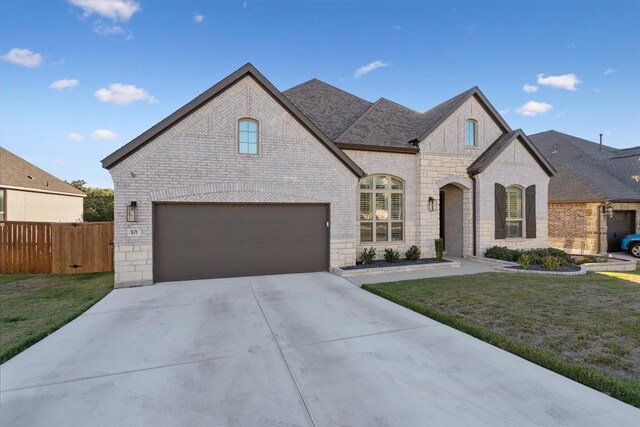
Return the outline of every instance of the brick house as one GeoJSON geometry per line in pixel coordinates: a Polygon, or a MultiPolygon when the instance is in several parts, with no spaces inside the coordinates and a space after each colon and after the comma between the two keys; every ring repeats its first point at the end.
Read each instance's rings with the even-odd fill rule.
{"type": "Polygon", "coordinates": [[[547,186],[554,169],[521,130],[512,130],[476,86],[421,114],[383,98],[372,103],[315,79],[281,92],[251,65],[247,64],[102,161],[113,177],[115,188],[115,258],[116,286],[131,286],[163,281],[326,270],[354,264],[362,248],[394,248],[404,253],[412,244],[420,247],[424,256],[434,256],[434,238],[443,237],[449,256],[481,254],[494,244],[520,248],[547,247],[547,186]]]}
{"type": "Polygon", "coordinates": [[[552,130],[529,136],[531,140],[557,170],[557,174],[551,178],[549,186],[549,245],[573,253],[590,254],[620,251],[620,239],[626,235],[640,232],[640,184],[631,177],[640,174],[640,147],[618,149],[552,130]]]}

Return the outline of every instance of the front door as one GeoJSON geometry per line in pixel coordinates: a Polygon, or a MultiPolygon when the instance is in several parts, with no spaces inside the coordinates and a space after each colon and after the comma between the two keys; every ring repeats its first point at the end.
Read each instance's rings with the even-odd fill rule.
{"type": "Polygon", "coordinates": [[[625,237],[626,235],[635,233],[635,211],[614,211],[612,217],[608,220],[607,227],[607,248],[608,252],[616,252],[620,251],[621,239],[625,237]]]}

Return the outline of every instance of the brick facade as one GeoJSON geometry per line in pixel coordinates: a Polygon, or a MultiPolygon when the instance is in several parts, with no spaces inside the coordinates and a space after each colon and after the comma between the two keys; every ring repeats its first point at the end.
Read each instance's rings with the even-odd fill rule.
{"type": "MultiPolygon", "coordinates": [[[[452,247],[465,256],[473,254],[473,218],[474,182],[467,172],[468,166],[502,134],[501,130],[478,101],[472,97],[450,116],[420,144],[420,154],[411,154],[350,150],[343,151],[369,175],[386,174],[401,178],[405,184],[404,240],[400,242],[363,243],[359,242],[358,197],[358,178],[276,101],[252,77],[242,79],[110,169],[115,185],[115,279],[117,287],[150,284],[153,280],[152,214],[154,202],[301,203],[330,203],[330,268],[354,265],[359,251],[373,245],[381,255],[387,246],[403,252],[413,245],[419,246],[424,256],[434,256],[434,240],[441,233],[438,203],[440,190],[446,190],[459,199],[448,202],[448,211],[455,210],[455,233],[450,236],[452,247]],[[237,153],[237,122],[246,116],[259,121],[259,155],[241,155],[237,153]],[[464,121],[471,117],[478,122],[477,147],[464,146],[464,121]],[[137,223],[125,223],[126,207],[131,201],[137,201],[139,218],[137,223]],[[137,237],[129,237],[131,227],[141,232],[137,237]],[[436,199],[434,209],[430,209],[429,197],[436,199]]],[[[548,176],[519,143],[515,140],[490,167],[476,177],[476,204],[478,213],[476,244],[481,256],[486,248],[495,244],[517,247],[541,247],[547,244],[547,194],[548,176]],[[538,238],[495,241],[493,237],[494,182],[526,186],[537,185],[537,206],[538,238]]]]}

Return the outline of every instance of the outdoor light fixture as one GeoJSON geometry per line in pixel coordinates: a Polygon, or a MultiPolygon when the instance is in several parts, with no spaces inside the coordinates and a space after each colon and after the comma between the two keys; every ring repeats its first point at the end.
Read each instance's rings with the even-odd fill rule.
{"type": "Polygon", "coordinates": [[[429,197],[428,201],[429,203],[429,210],[433,212],[436,208],[436,199],[432,197],[429,197]]]}
{"type": "Polygon", "coordinates": [[[129,205],[127,207],[127,222],[136,222],[137,220],[137,202],[135,201],[131,201],[129,205]]]}
{"type": "Polygon", "coordinates": [[[610,202],[607,202],[607,204],[602,206],[602,214],[609,218],[612,218],[613,216],[613,211],[614,211],[613,207],[610,202]]]}

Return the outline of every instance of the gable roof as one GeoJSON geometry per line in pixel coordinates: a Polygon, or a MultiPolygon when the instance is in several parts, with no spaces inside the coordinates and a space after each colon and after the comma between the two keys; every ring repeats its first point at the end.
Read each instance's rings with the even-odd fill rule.
{"type": "Polygon", "coordinates": [[[0,187],[9,188],[25,189],[31,191],[53,193],[85,197],[85,193],[25,160],[0,146],[0,187]]]}
{"type": "Polygon", "coordinates": [[[334,140],[343,132],[372,105],[372,103],[321,81],[313,79],[283,91],[283,94],[307,117],[331,139],[334,140]]]}
{"type": "Polygon", "coordinates": [[[428,136],[470,98],[474,97],[493,119],[504,133],[512,130],[491,104],[477,86],[467,90],[423,113],[408,108],[383,98],[378,99],[374,104],[326,83],[314,79],[282,92],[335,142],[338,147],[343,148],[412,153],[419,152],[418,143],[428,136]]]}
{"type": "Polygon", "coordinates": [[[364,171],[343,152],[311,121],[250,63],[248,63],[219,82],[161,121],[119,149],[102,160],[103,168],[109,169],[163,133],[177,123],[246,76],[250,76],[303,126],[312,134],[350,170],[358,177],[366,176],[364,171]]]}
{"type": "Polygon", "coordinates": [[[543,155],[520,128],[506,133],[497,138],[467,169],[469,174],[474,175],[481,173],[505,150],[514,139],[518,139],[537,162],[550,177],[555,175],[556,171],[543,155]]]}
{"type": "Polygon", "coordinates": [[[602,147],[597,143],[556,131],[551,130],[529,136],[531,140],[558,170],[558,174],[550,180],[549,191],[549,200],[557,202],[580,201],[602,201],[606,200],[621,201],[640,201],[640,183],[634,181],[631,177],[640,171],[640,147],[633,147],[626,149],[618,149],[604,145],[602,147]]]}

